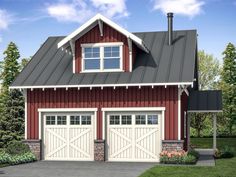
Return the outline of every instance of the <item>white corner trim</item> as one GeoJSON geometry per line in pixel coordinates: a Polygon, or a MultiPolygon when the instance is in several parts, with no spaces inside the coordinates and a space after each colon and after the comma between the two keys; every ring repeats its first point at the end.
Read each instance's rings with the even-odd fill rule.
{"type": "Polygon", "coordinates": [[[27,138],[27,89],[24,90],[25,106],[24,104],[25,108],[25,141],[27,138]]]}
{"type": "Polygon", "coordinates": [[[108,111],[106,112],[111,111],[109,112],[114,111],[164,111],[165,109],[165,107],[120,107],[116,108],[112,107],[106,107],[108,108],[103,108],[100,110],[104,111],[108,111]]]}
{"type": "Polygon", "coordinates": [[[182,92],[180,87],[179,89],[178,87],[178,140],[181,140],[181,92],[182,92]]]}
{"type": "Polygon", "coordinates": [[[42,138],[42,127],[43,129],[42,124],[42,120],[43,120],[41,112],[39,112],[38,115],[38,132],[39,130],[38,135],[40,141],[42,138]]]}
{"type": "Polygon", "coordinates": [[[98,110],[94,111],[94,122],[93,120],[94,124],[94,140],[98,139],[97,138],[97,111],[98,110]]]}
{"type": "Polygon", "coordinates": [[[191,82],[175,82],[171,83],[139,83],[115,84],[103,84],[85,85],[46,85],[48,86],[43,85],[35,86],[10,86],[9,89],[27,89],[27,88],[32,90],[32,89],[40,88],[44,89],[42,88],[76,88],[81,87],[79,88],[94,87],[114,87],[114,86],[118,87],[122,87],[139,86],[166,86],[178,86],[183,84],[187,85],[191,85],[193,83],[191,82]]]}
{"type": "Polygon", "coordinates": [[[162,140],[165,140],[165,111],[162,111],[162,121],[161,119],[162,123],[161,127],[162,131],[161,130],[162,135],[161,136],[162,140]]]}
{"type": "Polygon", "coordinates": [[[93,112],[99,110],[96,108],[40,108],[39,107],[38,112],[93,112]]]}
{"type": "Polygon", "coordinates": [[[95,22],[100,20],[104,22],[110,26],[115,29],[119,32],[123,34],[127,37],[131,38],[140,48],[146,52],[148,52],[148,50],[143,43],[143,42],[140,38],[133,34],[129,32],[112,21],[105,17],[100,14],[98,14],[96,15],[85,23],[80,27],[63,39],[57,44],[58,48],[62,47],[67,44],[70,40],[74,38],[83,31],[90,26],[95,23],[95,22]]]}
{"type": "Polygon", "coordinates": [[[105,131],[106,127],[106,122],[105,111],[102,111],[102,139],[105,140],[106,139],[105,135],[106,129],[105,131]]]}

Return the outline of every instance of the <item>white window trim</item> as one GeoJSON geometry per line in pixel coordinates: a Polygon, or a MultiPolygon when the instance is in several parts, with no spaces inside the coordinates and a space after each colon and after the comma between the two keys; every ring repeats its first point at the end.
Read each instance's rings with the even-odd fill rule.
{"type": "Polygon", "coordinates": [[[38,131],[39,129],[38,135],[38,139],[41,140],[42,138],[42,130],[43,132],[42,121],[43,117],[42,116],[43,113],[59,113],[57,112],[61,113],[65,112],[67,113],[82,112],[80,113],[89,112],[93,112],[94,114],[94,139],[97,139],[97,114],[98,108],[39,108],[38,111],[38,131]]]}
{"type": "Polygon", "coordinates": [[[81,56],[82,56],[81,63],[82,68],[81,73],[101,72],[124,72],[123,65],[123,42],[113,42],[111,43],[89,43],[81,44],[82,51],[81,56]],[[120,50],[120,68],[118,69],[104,69],[104,47],[111,47],[113,46],[119,46],[120,50]],[[84,63],[85,65],[84,58],[84,48],[87,47],[99,47],[100,49],[100,69],[93,69],[85,70],[85,68],[84,63]]]}

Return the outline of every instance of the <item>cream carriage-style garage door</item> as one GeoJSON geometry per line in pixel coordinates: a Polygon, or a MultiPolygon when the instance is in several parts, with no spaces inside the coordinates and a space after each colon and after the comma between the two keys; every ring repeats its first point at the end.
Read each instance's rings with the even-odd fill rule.
{"type": "Polygon", "coordinates": [[[109,161],[145,161],[149,162],[153,161],[154,162],[159,161],[159,155],[161,148],[161,134],[160,130],[161,124],[161,113],[149,112],[150,113],[144,112],[138,113],[111,113],[107,114],[107,149],[108,149],[107,153],[109,161]]]}
{"type": "Polygon", "coordinates": [[[92,114],[79,114],[73,113],[74,114],[53,113],[43,115],[44,125],[44,150],[43,152],[45,160],[87,160],[85,161],[93,160],[93,143],[94,137],[93,135],[94,119],[92,114]]]}

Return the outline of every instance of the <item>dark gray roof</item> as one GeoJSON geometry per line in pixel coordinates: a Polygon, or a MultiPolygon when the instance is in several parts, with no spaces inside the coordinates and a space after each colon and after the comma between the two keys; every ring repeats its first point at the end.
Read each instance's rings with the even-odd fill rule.
{"type": "Polygon", "coordinates": [[[222,110],[222,92],[219,90],[208,90],[206,91],[191,91],[189,96],[188,99],[188,111],[191,112],[202,112],[200,111],[207,112],[221,112],[222,110]]]}
{"type": "Polygon", "coordinates": [[[189,82],[193,82],[194,76],[194,69],[197,39],[196,30],[186,30],[184,31],[175,31],[173,34],[174,38],[173,45],[169,46],[167,44],[168,37],[167,36],[167,32],[153,32],[133,33],[144,41],[145,45],[149,50],[149,53],[141,52],[138,53],[133,66],[133,72],[123,72],[101,73],[86,73],[72,74],[72,55],[57,48],[57,43],[65,37],[49,37],[36,53],[28,64],[18,76],[11,86],[19,87],[20,86],[45,86],[78,85],[122,84],[134,84],[157,83],[170,83],[189,82]]]}

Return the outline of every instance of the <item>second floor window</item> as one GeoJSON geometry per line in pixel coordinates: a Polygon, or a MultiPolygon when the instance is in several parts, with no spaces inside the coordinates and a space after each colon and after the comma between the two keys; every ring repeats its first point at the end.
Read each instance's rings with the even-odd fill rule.
{"type": "Polygon", "coordinates": [[[82,71],[85,72],[104,72],[109,71],[107,72],[114,71],[122,71],[122,43],[99,43],[95,44],[82,44],[82,71]]]}

